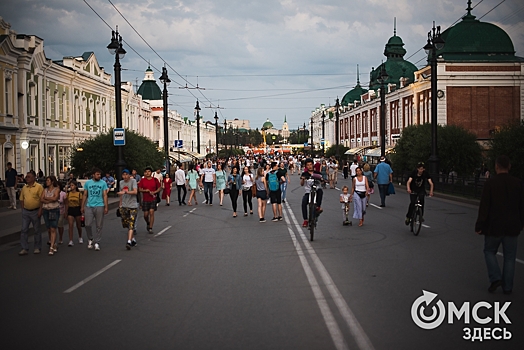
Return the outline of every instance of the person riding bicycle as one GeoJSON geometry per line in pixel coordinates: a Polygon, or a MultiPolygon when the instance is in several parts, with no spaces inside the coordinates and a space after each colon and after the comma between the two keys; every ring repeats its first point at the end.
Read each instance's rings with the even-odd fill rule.
{"type": "MultiPolygon", "coordinates": [[[[308,227],[308,206],[309,198],[311,190],[311,182],[306,180],[315,179],[319,181],[323,181],[321,172],[314,171],[313,166],[314,166],[313,159],[307,158],[304,163],[305,165],[304,171],[301,175],[300,180],[300,185],[304,187],[305,193],[302,199],[302,211],[304,222],[302,227],[308,227]]],[[[321,188],[317,186],[316,195],[316,212],[317,216],[323,211],[321,207],[322,202],[323,192],[321,188]]]]}
{"type": "Polygon", "coordinates": [[[433,196],[434,185],[431,178],[429,174],[425,169],[425,165],[423,162],[419,162],[416,169],[412,173],[409,178],[406,185],[407,191],[410,195],[410,203],[406,217],[405,224],[409,225],[417,199],[420,201],[422,214],[421,221],[422,223],[424,221],[423,217],[424,211],[424,201],[426,194],[426,187],[428,182],[430,186],[429,196],[433,196]]]}

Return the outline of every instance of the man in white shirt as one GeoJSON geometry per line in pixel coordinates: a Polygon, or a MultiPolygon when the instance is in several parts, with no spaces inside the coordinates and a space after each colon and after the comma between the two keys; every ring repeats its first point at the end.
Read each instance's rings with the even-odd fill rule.
{"type": "Polygon", "coordinates": [[[357,160],[354,160],[350,167],[350,174],[353,180],[356,175],[356,168],[358,167],[358,163],[357,160]]]}
{"type": "Polygon", "coordinates": [[[216,180],[215,169],[213,169],[211,165],[211,161],[208,161],[205,166],[205,167],[201,169],[201,181],[204,185],[204,193],[206,200],[206,204],[212,205],[213,197],[213,188],[216,184],[216,180]]]}
{"type": "Polygon", "coordinates": [[[182,164],[178,169],[175,173],[175,182],[177,187],[178,199],[179,205],[186,205],[185,201],[186,193],[187,193],[186,186],[186,177],[185,172],[182,164]],[[183,195],[181,200],[181,191],[183,191],[183,195]]]}

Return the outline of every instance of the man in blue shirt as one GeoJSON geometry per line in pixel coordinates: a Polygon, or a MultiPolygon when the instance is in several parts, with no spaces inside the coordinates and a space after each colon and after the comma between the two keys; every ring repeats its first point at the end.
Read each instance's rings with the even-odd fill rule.
{"type": "Polygon", "coordinates": [[[104,215],[108,214],[108,199],[107,195],[108,189],[106,182],[101,181],[101,170],[94,168],[92,178],[85,183],[81,207],[81,212],[85,217],[85,225],[88,238],[88,249],[93,249],[93,244],[96,251],[100,251],[100,243],[101,239],[104,215]],[[92,229],[93,219],[96,219],[96,235],[93,242],[93,238],[92,229]]]}
{"type": "Polygon", "coordinates": [[[106,182],[108,189],[111,189],[115,184],[115,179],[107,172],[105,176],[105,177],[102,178],[103,181],[106,182]]]}
{"type": "Polygon", "coordinates": [[[392,181],[392,174],[393,172],[389,164],[385,163],[385,156],[380,157],[380,163],[376,167],[374,171],[374,177],[377,181],[378,186],[380,195],[381,203],[380,207],[385,207],[385,200],[387,192],[389,185],[392,181]]]}
{"type": "Polygon", "coordinates": [[[9,205],[8,209],[12,209],[16,210],[16,194],[17,176],[17,172],[16,170],[12,168],[12,163],[8,161],[7,166],[7,170],[5,171],[6,187],[10,205],[9,205]]]}

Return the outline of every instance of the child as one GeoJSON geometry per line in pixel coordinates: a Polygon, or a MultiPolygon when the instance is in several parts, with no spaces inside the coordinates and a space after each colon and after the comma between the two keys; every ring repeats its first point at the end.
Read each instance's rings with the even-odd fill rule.
{"type": "Polygon", "coordinates": [[[347,186],[343,186],[342,191],[340,195],[340,203],[343,203],[341,209],[342,207],[343,213],[343,225],[352,225],[352,221],[349,220],[350,201],[350,197],[349,190],[347,186]]]}

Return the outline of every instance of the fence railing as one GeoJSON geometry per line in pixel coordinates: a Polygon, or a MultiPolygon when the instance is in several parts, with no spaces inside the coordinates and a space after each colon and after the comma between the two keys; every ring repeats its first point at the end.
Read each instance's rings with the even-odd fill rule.
{"type": "MultiPolygon", "coordinates": [[[[487,179],[483,178],[451,176],[441,174],[438,179],[433,179],[435,187],[433,191],[437,192],[469,198],[480,199],[484,185],[487,179]]],[[[404,175],[394,175],[393,178],[394,183],[398,183],[405,185],[409,176],[406,174],[404,175]]]]}

